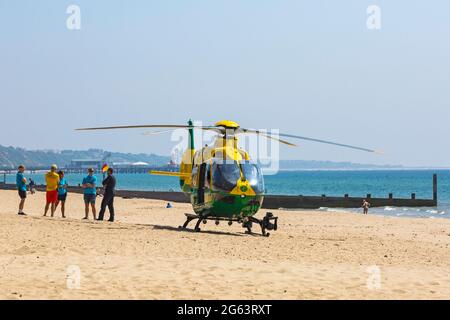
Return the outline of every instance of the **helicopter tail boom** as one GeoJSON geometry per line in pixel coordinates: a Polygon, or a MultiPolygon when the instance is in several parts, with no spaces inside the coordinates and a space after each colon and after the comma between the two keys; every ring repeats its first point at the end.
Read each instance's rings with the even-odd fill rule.
{"type": "Polygon", "coordinates": [[[190,174],[188,173],[175,172],[167,171],[161,171],[153,170],[148,173],[155,175],[172,176],[183,178],[186,178],[190,176],[190,174]]]}

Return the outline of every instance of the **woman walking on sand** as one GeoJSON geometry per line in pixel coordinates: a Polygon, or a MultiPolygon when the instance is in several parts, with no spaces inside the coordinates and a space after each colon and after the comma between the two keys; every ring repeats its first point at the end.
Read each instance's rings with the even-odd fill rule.
{"type": "Polygon", "coordinates": [[[366,199],[364,200],[363,201],[362,207],[363,209],[363,214],[368,214],[369,208],[370,208],[370,204],[366,199]]]}
{"type": "Polygon", "coordinates": [[[61,202],[61,208],[62,218],[66,218],[65,213],[65,204],[67,196],[67,189],[68,185],[67,181],[64,176],[65,176],[64,172],[59,170],[58,174],[60,178],[59,184],[58,187],[58,201],[56,204],[55,211],[58,206],[61,202]]]}

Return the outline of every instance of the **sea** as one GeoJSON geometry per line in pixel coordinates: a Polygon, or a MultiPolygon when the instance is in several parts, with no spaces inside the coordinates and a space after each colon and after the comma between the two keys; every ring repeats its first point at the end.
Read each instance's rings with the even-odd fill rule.
{"type": "MultiPolygon", "coordinates": [[[[357,197],[365,197],[368,193],[375,197],[388,197],[388,193],[393,193],[395,198],[410,198],[412,193],[416,193],[417,198],[432,199],[432,179],[435,172],[438,176],[438,207],[422,208],[391,207],[371,208],[370,213],[385,216],[414,217],[441,218],[450,218],[450,170],[417,169],[411,170],[404,170],[298,170],[280,171],[274,175],[268,175],[264,177],[267,194],[281,195],[305,195],[319,196],[324,194],[328,196],[342,196],[346,194],[357,197]]],[[[179,183],[177,177],[168,177],[145,174],[117,174],[118,189],[127,190],[162,191],[179,191],[179,183]]],[[[69,185],[75,186],[81,183],[83,175],[79,174],[66,174],[69,185]]],[[[26,178],[32,177],[37,184],[44,184],[44,174],[39,172],[34,174],[26,174],[26,178]]],[[[360,208],[349,209],[329,208],[321,208],[317,211],[352,211],[356,213],[361,212],[360,208]]],[[[7,183],[15,183],[15,175],[6,175],[7,183]]],[[[101,179],[102,175],[96,176],[101,179]]]]}

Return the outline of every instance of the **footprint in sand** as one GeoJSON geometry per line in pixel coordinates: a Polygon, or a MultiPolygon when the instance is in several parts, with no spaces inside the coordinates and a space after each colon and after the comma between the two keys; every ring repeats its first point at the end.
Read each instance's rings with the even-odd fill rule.
{"type": "Polygon", "coordinates": [[[35,253],[35,250],[32,249],[27,246],[23,246],[19,248],[11,251],[10,254],[15,255],[26,255],[35,253]]]}
{"type": "Polygon", "coordinates": [[[207,268],[206,271],[215,271],[219,269],[219,267],[215,266],[211,266],[207,268]]]}
{"type": "Polygon", "coordinates": [[[405,293],[407,291],[400,289],[395,289],[391,291],[393,291],[393,292],[401,294],[405,293]]]}
{"type": "Polygon", "coordinates": [[[285,268],[281,268],[276,271],[279,273],[284,274],[289,272],[289,270],[285,268]]]}
{"type": "Polygon", "coordinates": [[[315,276],[318,278],[325,278],[327,274],[328,273],[320,272],[321,271],[317,272],[316,271],[315,276]]]}

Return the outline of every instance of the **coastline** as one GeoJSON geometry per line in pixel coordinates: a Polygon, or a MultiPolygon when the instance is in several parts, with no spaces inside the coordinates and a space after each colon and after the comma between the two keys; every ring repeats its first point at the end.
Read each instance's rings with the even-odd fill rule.
{"type": "MultiPolygon", "coordinates": [[[[413,208],[436,207],[438,206],[437,196],[438,192],[437,177],[435,174],[433,188],[433,199],[423,199],[417,198],[413,193],[410,198],[393,197],[391,193],[387,198],[379,197],[372,197],[370,194],[365,197],[352,197],[347,194],[342,197],[322,195],[318,196],[270,194],[266,194],[261,208],[274,210],[279,209],[313,209],[318,210],[321,208],[341,208],[352,209],[359,208],[363,200],[368,199],[372,208],[389,207],[402,207],[413,208]]],[[[116,196],[128,199],[133,198],[160,200],[186,203],[190,203],[190,196],[180,191],[155,191],[145,190],[147,191],[117,189],[116,196]]],[[[79,187],[72,186],[67,188],[70,193],[81,193],[84,191],[79,187]]],[[[0,184],[1,188],[7,190],[16,190],[15,184],[0,184]]],[[[35,189],[39,191],[45,191],[45,185],[36,185],[35,189]]]]}
{"type": "Polygon", "coordinates": [[[176,227],[183,222],[185,212],[191,212],[190,204],[176,203],[172,209],[165,209],[165,201],[138,199],[117,199],[117,223],[82,221],[83,204],[81,195],[71,194],[67,203],[68,219],[41,217],[44,203],[44,194],[40,192],[28,198],[25,210],[30,216],[22,217],[16,216],[17,192],[0,190],[0,254],[1,276],[0,299],[107,299],[309,299],[450,299],[450,279],[447,274],[450,267],[450,221],[445,219],[399,218],[331,212],[273,210],[279,218],[279,229],[267,238],[245,235],[241,226],[209,223],[198,233],[179,231],[176,227]],[[80,289],[67,288],[67,272],[69,266],[78,266],[81,273],[80,289]],[[374,271],[379,270],[380,287],[371,285],[374,271]]]}

